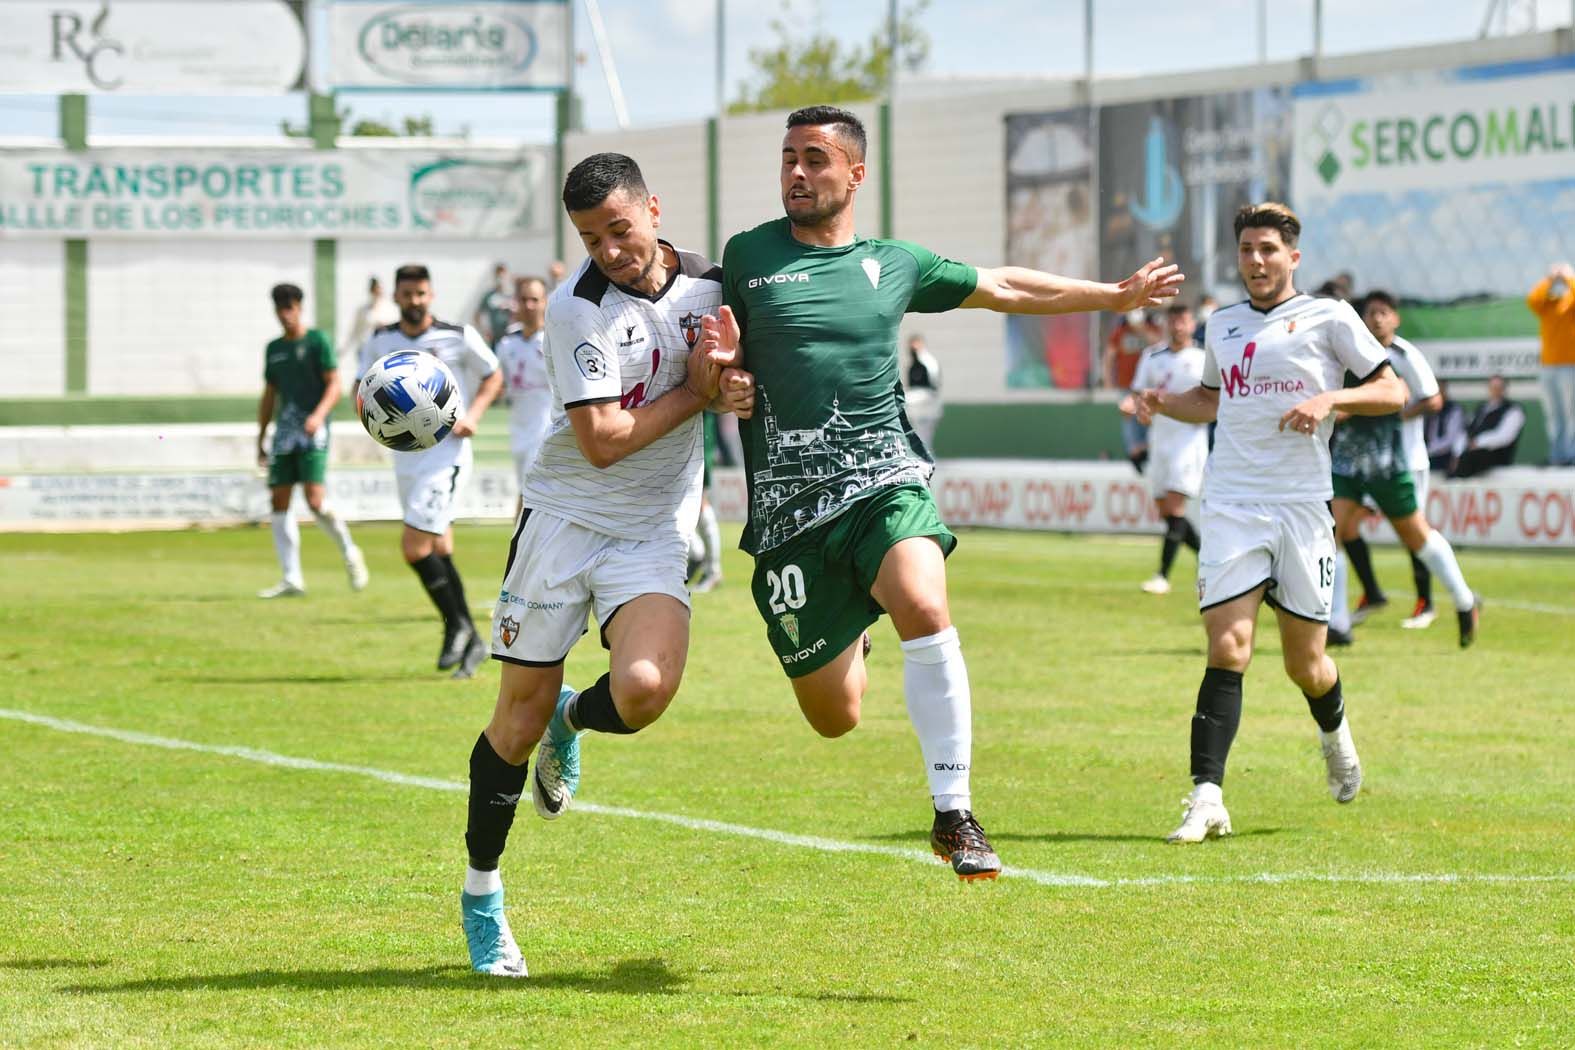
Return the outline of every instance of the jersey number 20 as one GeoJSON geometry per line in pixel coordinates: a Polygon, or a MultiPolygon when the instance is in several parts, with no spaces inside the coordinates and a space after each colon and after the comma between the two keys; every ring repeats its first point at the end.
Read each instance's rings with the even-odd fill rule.
{"type": "Polygon", "coordinates": [[[803,575],[796,563],[784,566],[780,575],[774,570],[768,570],[767,580],[771,588],[769,606],[773,614],[782,614],[788,610],[802,608],[806,601],[806,589],[803,575]]]}

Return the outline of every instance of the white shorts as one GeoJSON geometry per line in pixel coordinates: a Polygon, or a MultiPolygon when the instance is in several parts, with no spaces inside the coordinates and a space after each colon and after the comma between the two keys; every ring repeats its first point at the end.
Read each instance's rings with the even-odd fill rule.
{"type": "Polygon", "coordinates": [[[454,521],[460,496],[471,474],[471,459],[466,457],[455,463],[446,464],[427,473],[406,475],[396,472],[398,493],[403,510],[403,523],[418,531],[442,536],[454,521]]]}
{"type": "Polygon", "coordinates": [[[1176,443],[1167,442],[1157,445],[1151,443],[1146,472],[1153,496],[1157,499],[1169,492],[1177,492],[1189,498],[1200,496],[1208,452],[1207,439],[1190,438],[1176,443]]]}
{"type": "Polygon", "coordinates": [[[1336,552],[1333,523],[1328,507],[1322,502],[1274,503],[1240,503],[1207,501],[1202,504],[1198,581],[1200,611],[1226,603],[1268,583],[1267,602],[1301,619],[1327,623],[1331,611],[1336,552]]]}
{"type": "Polygon", "coordinates": [[[587,616],[593,614],[603,632],[602,641],[606,647],[605,627],[620,607],[635,598],[652,593],[670,595],[689,607],[686,579],[688,542],[679,532],[653,540],[627,540],[588,529],[543,511],[525,508],[516,527],[492,624],[492,656],[498,660],[529,666],[554,666],[562,663],[575,642],[586,632],[587,616]]]}

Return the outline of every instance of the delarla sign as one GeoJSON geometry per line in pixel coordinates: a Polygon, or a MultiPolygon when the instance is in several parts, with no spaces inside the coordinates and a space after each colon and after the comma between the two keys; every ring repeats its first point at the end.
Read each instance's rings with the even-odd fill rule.
{"type": "Polygon", "coordinates": [[[1296,131],[1293,194],[1297,200],[1355,193],[1456,188],[1474,185],[1568,179],[1575,170],[1575,68],[1520,76],[1459,76],[1425,87],[1373,91],[1328,89],[1316,84],[1299,90],[1295,104],[1296,131]]]}
{"type": "Polygon", "coordinates": [[[327,29],[326,68],[318,71],[322,87],[342,89],[551,90],[564,86],[567,76],[567,37],[570,13],[566,0],[434,0],[400,3],[383,0],[325,0],[327,29]]]}

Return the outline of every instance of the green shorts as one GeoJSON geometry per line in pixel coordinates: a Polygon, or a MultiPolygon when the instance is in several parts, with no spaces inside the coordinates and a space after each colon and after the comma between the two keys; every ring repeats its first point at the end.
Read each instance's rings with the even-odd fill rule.
{"type": "Polygon", "coordinates": [[[804,676],[831,662],[859,638],[884,611],[870,593],[885,553],[900,540],[917,537],[933,538],[948,556],[958,541],[941,520],[929,490],[915,483],[888,488],[860,501],[838,517],[756,557],[752,588],[756,605],[766,623],[768,639],[789,678],[804,676]]]}
{"type": "Polygon", "coordinates": [[[1402,470],[1391,476],[1374,478],[1359,478],[1336,473],[1332,476],[1334,496],[1360,503],[1364,495],[1370,496],[1381,512],[1390,520],[1407,517],[1419,509],[1414,479],[1410,471],[1402,470]]]}
{"type": "Polygon", "coordinates": [[[267,483],[269,487],[276,487],[309,483],[320,484],[325,481],[328,459],[328,449],[301,449],[286,453],[274,453],[270,456],[267,483]]]}

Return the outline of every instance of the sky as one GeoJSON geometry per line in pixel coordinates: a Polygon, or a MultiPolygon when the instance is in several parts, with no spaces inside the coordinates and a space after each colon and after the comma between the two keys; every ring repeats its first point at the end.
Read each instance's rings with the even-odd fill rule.
{"type": "MultiPolygon", "coordinates": [[[[1095,0],[1095,75],[1126,76],[1251,63],[1257,58],[1259,10],[1268,9],[1268,58],[1283,61],[1312,53],[1314,0],[1095,0]]],[[[715,112],[715,0],[600,0],[633,127],[648,127],[701,119],[715,112]]],[[[1021,75],[1080,76],[1084,65],[1083,0],[932,0],[920,21],[932,43],[926,75],[945,77],[1021,75]]],[[[90,102],[90,134],[122,136],[271,136],[283,120],[304,123],[306,101],[300,94],[266,98],[163,98],[96,96],[90,102]]],[[[1474,39],[1481,26],[1490,0],[1323,0],[1325,52],[1335,53],[1474,39]]],[[[475,137],[546,141],[552,137],[551,99],[527,95],[377,95],[342,96],[354,114],[397,124],[404,115],[431,114],[440,135],[468,128],[475,137]]],[[[726,75],[730,99],[750,72],[749,51],[772,43],[771,21],[778,17],[791,27],[818,27],[851,44],[862,43],[884,23],[887,0],[723,0],[726,6],[726,75]]],[[[575,74],[587,129],[616,128],[613,107],[581,3],[576,0],[576,46],[582,57],[575,74]]],[[[49,97],[0,96],[0,136],[54,136],[57,128],[57,104],[49,97]]],[[[1575,0],[1510,0],[1517,13],[1534,9],[1539,30],[1570,25],[1575,0]]]]}

